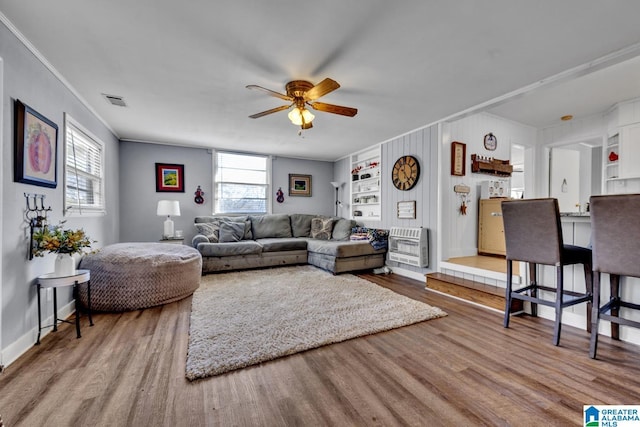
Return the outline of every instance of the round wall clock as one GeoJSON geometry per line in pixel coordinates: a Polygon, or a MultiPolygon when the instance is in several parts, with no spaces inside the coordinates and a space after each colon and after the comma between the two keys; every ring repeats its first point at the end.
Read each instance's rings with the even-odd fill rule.
{"type": "Polygon", "coordinates": [[[420,166],[418,160],[413,156],[406,155],[399,158],[395,163],[392,170],[392,180],[393,184],[397,189],[405,191],[409,190],[415,186],[420,176],[420,166]]]}
{"type": "Polygon", "coordinates": [[[484,148],[490,151],[496,150],[497,146],[497,139],[495,135],[494,135],[490,132],[484,136],[484,148]]]}

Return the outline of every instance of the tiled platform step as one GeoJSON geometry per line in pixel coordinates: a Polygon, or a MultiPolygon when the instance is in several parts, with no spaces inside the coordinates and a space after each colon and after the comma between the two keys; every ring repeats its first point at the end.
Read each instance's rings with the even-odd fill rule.
{"type": "MultiPolygon", "coordinates": [[[[505,292],[504,288],[490,285],[441,273],[430,273],[426,275],[426,288],[441,292],[485,306],[504,311],[505,301],[505,292]]],[[[517,312],[523,309],[522,301],[515,299],[512,303],[512,312],[517,312]]]]}

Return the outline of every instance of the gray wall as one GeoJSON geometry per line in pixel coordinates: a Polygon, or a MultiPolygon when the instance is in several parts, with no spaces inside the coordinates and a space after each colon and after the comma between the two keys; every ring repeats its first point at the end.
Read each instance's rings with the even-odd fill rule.
{"type": "Polygon", "coordinates": [[[121,220],[120,241],[129,242],[154,242],[162,239],[164,217],[156,216],[157,202],[163,199],[176,200],[180,202],[181,216],[172,218],[175,230],[182,230],[185,237],[185,242],[190,242],[195,233],[193,222],[194,216],[210,215],[213,209],[212,196],[212,168],[211,155],[207,149],[183,147],[156,144],[128,142],[122,141],[120,145],[120,216],[121,220]],[[184,193],[156,192],[155,177],[155,163],[184,164],[184,193]],[[199,184],[204,192],[205,203],[199,205],[194,202],[195,192],[199,184]]]}
{"type": "MultiPolygon", "coordinates": [[[[179,200],[182,216],[173,218],[175,230],[182,230],[187,244],[196,233],[193,223],[194,216],[209,215],[213,212],[212,164],[211,153],[207,149],[171,146],[146,143],[120,142],[120,216],[121,220],[120,241],[158,241],[161,237],[165,218],[156,216],[157,201],[163,199],[179,200]],[[155,193],[155,163],[168,163],[183,164],[185,168],[185,193],[155,193]],[[195,192],[199,184],[205,193],[205,204],[199,205],[194,202],[195,192]]],[[[333,162],[327,162],[275,157],[272,164],[272,213],[315,213],[329,215],[334,213],[334,191],[330,184],[333,174],[333,162]],[[308,174],[312,176],[312,197],[289,197],[288,192],[288,173],[308,174]],[[277,203],[275,193],[280,186],[285,195],[284,203],[277,203]]]]}
{"type": "Polygon", "coordinates": [[[272,180],[273,184],[272,199],[272,213],[301,213],[331,215],[335,215],[335,191],[330,183],[333,179],[333,162],[329,162],[297,159],[282,157],[274,157],[272,164],[272,180]],[[311,197],[289,196],[289,173],[311,175],[312,188],[311,197]],[[275,193],[281,187],[285,198],[284,203],[277,203],[275,193]]]}
{"type": "MultiPolygon", "coordinates": [[[[51,205],[50,223],[54,224],[63,219],[63,115],[65,111],[104,142],[106,151],[105,184],[107,215],[98,217],[67,218],[67,225],[74,228],[83,228],[92,239],[99,241],[93,247],[101,247],[116,241],[118,234],[118,143],[115,137],[5,26],[0,22],[0,55],[4,62],[3,126],[2,137],[3,163],[2,225],[3,231],[2,248],[1,313],[2,319],[1,346],[3,362],[8,364],[15,353],[23,351],[34,342],[37,331],[37,314],[35,280],[37,276],[53,271],[55,255],[51,254],[28,261],[28,225],[25,219],[25,202],[24,193],[38,193],[46,195],[45,205],[51,205]],[[14,99],[19,99],[58,125],[57,188],[52,189],[13,182],[14,99]]],[[[70,290],[65,289],[58,293],[58,307],[62,307],[71,301],[70,290]]],[[[52,310],[47,303],[42,312],[45,317],[51,315],[52,310]]]]}

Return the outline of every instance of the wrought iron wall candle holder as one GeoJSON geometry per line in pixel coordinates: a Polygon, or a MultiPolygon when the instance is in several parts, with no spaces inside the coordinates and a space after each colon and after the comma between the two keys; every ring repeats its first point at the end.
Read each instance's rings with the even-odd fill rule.
{"type": "Polygon", "coordinates": [[[29,224],[30,233],[29,240],[29,249],[28,254],[29,260],[33,259],[33,237],[35,228],[43,228],[47,226],[47,214],[52,210],[50,206],[45,208],[44,203],[45,195],[33,193],[23,193],[26,200],[25,218],[29,224]]]}

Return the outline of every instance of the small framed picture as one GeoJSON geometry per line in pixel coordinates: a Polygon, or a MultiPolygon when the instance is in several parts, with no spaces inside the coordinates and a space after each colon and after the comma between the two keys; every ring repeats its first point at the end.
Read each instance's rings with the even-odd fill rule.
{"type": "Polygon", "coordinates": [[[184,165],[173,164],[155,163],[156,181],[156,192],[184,192],[184,165]]]}
{"type": "Polygon", "coordinates": [[[53,122],[20,101],[15,100],[15,134],[14,157],[14,181],[43,187],[56,188],[57,184],[57,138],[58,126],[53,122]]]}
{"type": "Polygon", "coordinates": [[[416,201],[404,201],[400,202],[397,202],[397,219],[416,219],[416,201]]]}
{"type": "Polygon", "coordinates": [[[453,141],[451,144],[451,175],[456,176],[465,176],[466,170],[466,144],[461,142],[453,141]]]}
{"type": "Polygon", "coordinates": [[[289,174],[289,196],[300,196],[311,197],[311,175],[289,174]]]}

